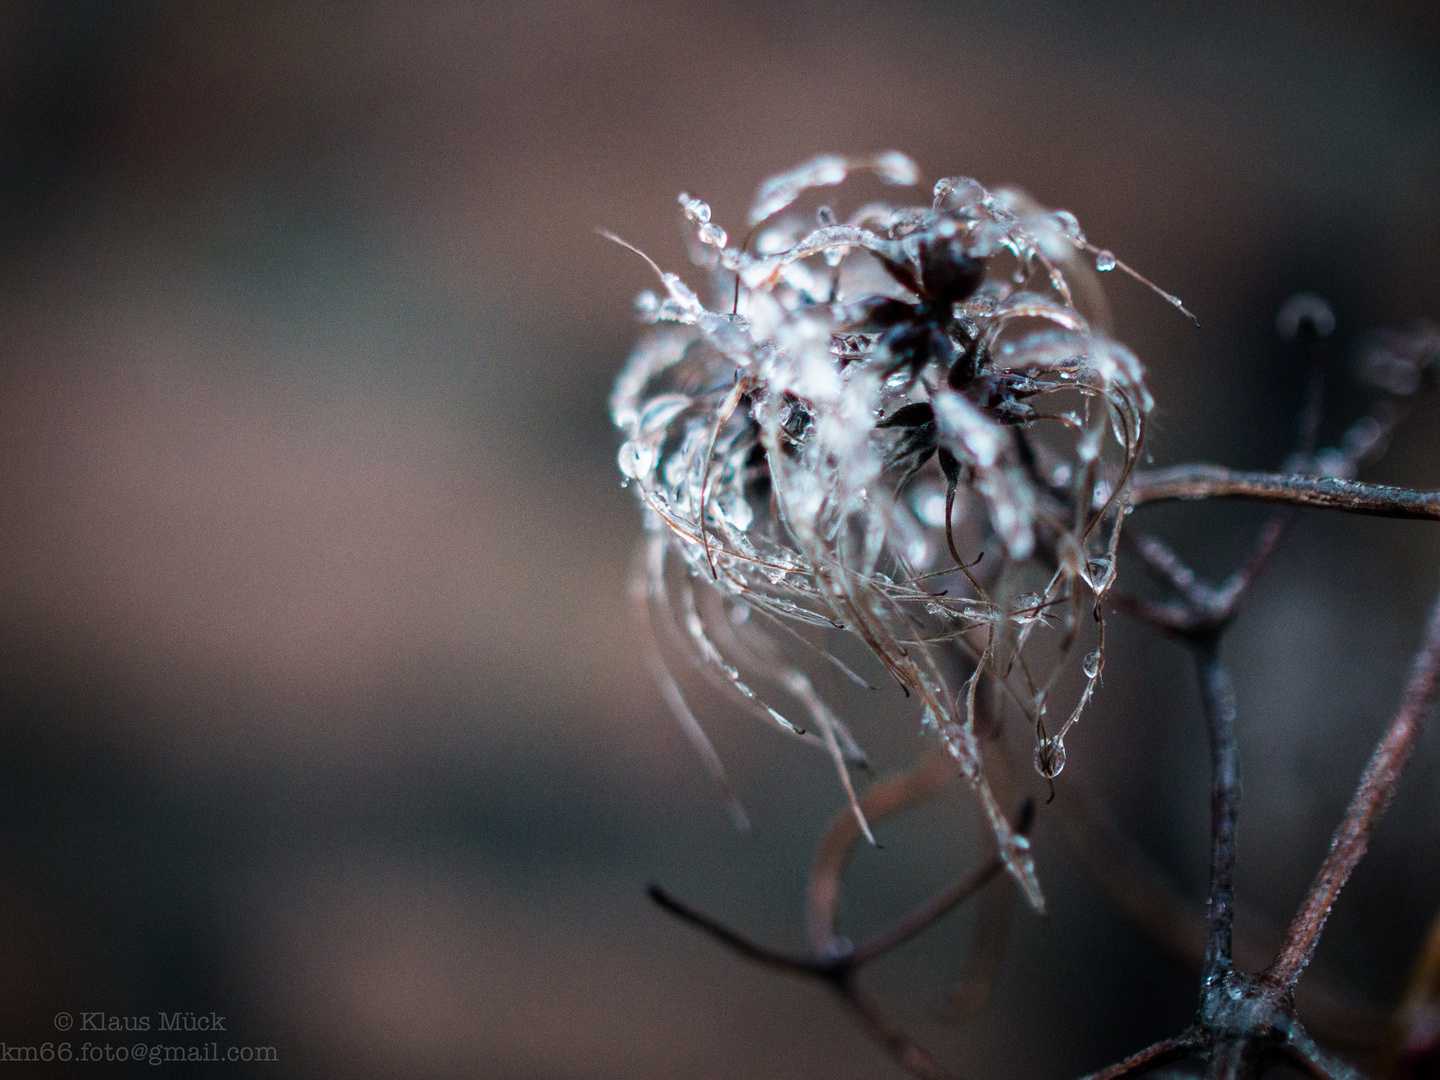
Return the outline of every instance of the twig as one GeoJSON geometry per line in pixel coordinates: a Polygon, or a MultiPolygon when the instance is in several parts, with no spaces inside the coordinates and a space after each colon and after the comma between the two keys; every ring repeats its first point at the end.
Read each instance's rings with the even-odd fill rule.
{"type": "Polygon", "coordinates": [[[1437,677],[1440,673],[1440,598],[1436,599],[1420,649],[1413,660],[1404,696],[1396,716],[1367,765],[1344,819],[1336,829],[1330,850],[1306,898],[1292,922],[1282,950],[1266,973],[1268,977],[1287,989],[1292,988],[1312,956],[1335,899],[1366,850],[1376,825],[1388,806],[1423,726],[1425,716],[1437,696],[1437,677]]]}
{"type": "Polygon", "coordinates": [[[1290,1033],[1283,1048],[1284,1056],[1311,1076],[1315,1080],[1363,1080],[1362,1075],[1355,1069],[1321,1049],[1305,1031],[1297,1028],[1290,1033]]]}
{"type": "Polygon", "coordinates": [[[1240,498],[1330,509],[1372,516],[1440,520],[1440,492],[1425,492],[1334,478],[1237,471],[1214,465],[1186,465],[1134,473],[1130,481],[1129,498],[1132,507],[1164,500],[1192,500],[1222,498],[1240,498]]]}
{"type": "MultiPolygon", "coordinates": [[[[826,955],[832,951],[836,937],[836,923],[841,879],[854,845],[861,836],[856,817],[847,809],[838,813],[817,847],[807,887],[806,904],[807,937],[814,955],[826,955]]],[[[937,750],[909,771],[875,784],[860,799],[861,809],[871,822],[877,823],[895,813],[928,797],[954,778],[955,772],[952,760],[944,750],[937,750]]]]}
{"type": "Polygon", "coordinates": [[[921,1080],[948,1080],[948,1076],[928,1053],[888,1020],[875,1004],[855,983],[859,965],[852,955],[823,958],[812,958],[773,950],[752,941],[670,895],[658,885],[651,884],[647,891],[653,901],[671,914],[696,927],[746,958],[772,969],[817,980],[828,986],[841,1000],[866,1030],[902,1067],[921,1080]]]}
{"type": "MultiPolygon", "coordinates": [[[[888,929],[875,935],[856,946],[852,955],[855,966],[864,965],[914,937],[981,889],[1005,867],[998,853],[965,878],[955,883],[915,910],[888,929]]],[[[1022,807],[1015,831],[1022,835],[1027,834],[1033,821],[1034,801],[1026,800],[1022,807]]]]}
{"type": "Polygon", "coordinates": [[[1239,793],[1238,755],[1234,730],[1236,715],[1233,686],[1227,669],[1219,657],[1219,641],[1217,635],[1197,641],[1194,649],[1201,689],[1202,704],[1211,750],[1211,870],[1207,914],[1206,950],[1202,970],[1202,985],[1207,985],[1231,969],[1234,905],[1235,832],[1239,793]]]}
{"type": "Polygon", "coordinates": [[[835,964],[796,954],[783,953],[758,944],[720,923],[706,914],[678,900],[657,884],[652,883],[647,888],[647,894],[652,901],[671,914],[703,931],[742,956],[765,966],[789,973],[824,978],[830,978],[835,964]]]}
{"type": "Polygon", "coordinates": [[[1191,1028],[1178,1036],[1158,1042],[1109,1067],[1087,1075],[1083,1080],[1119,1080],[1123,1077],[1138,1075],[1193,1053],[1200,1049],[1202,1045],[1200,1034],[1191,1028]]]}
{"type": "Polygon", "coordinates": [[[1237,615],[1243,602],[1274,554],[1293,520],[1295,508],[1287,506],[1271,516],[1260,529],[1247,561],[1217,589],[1203,582],[1165,542],[1151,535],[1134,536],[1128,531],[1121,539],[1151,574],[1178,594],[1183,603],[1163,603],[1119,593],[1113,595],[1112,606],[1172,636],[1190,641],[1200,635],[1218,633],[1237,615]]]}
{"type": "Polygon", "coordinates": [[[1194,630],[1195,617],[1191,608],[1179,604],[1158,602],[1112,589],[1106,596],[1106,602],[1112,609],[1123,613],[1164,633],[1181,638],[1194,630]]]}
{"type": "MultiPolygon", "coordinates": [[[[1064,782],[1065,813],[1060,818],[1072,845],[1116,906],[1155,944],[1176,960],[1200,972],[1206,955],[1206,921],[1203,911],[1186,899],[1160,868],[1134,842],[1111,817],[1092,789],[1079,778],[1064,782]]],[[[1332,1043],[1363,1050],[1374,1050],[1381,1045],[1389,1015],[1355,1003],[1322,972],[1311,967],[1309,977],[1297,990],[1297,1010],[1311,1030],[1332,1043]]],[[[1236,901],[1232,941],[1232,960],[1242,970],[1257,971],[1265,967],[1275,952],[1280,933],[1255,924],[1236,901]]]]}
{"type": "MultiPolygon", "coordinates": [[[[857,984],[856,977],[864,967],[923,931],[982,888],[1005,868],[999,854],[891,926],[852,948],[837,948],[840,939],[834,937],[834,900],[815,896],[814,876],[824,881],[843,870],[846,854],[859,832],[837,831],[839,820],[822,843],[812,881],[812,922],[810,932],[814,954],[809,956],[775,950],[759,944],[669,894],[654,883],[646,889],[652,901],[671,914],[706,933],[740,955],[772,970],[818,980],[831,988],[871,1036],[905,1069],[922,1080],[945,1080],[946,1074],[928,1053],[892,1024],[857,984]],[[817,928],[829,929],[828,937],[817,934],[817,928]]],[[[866,794],[878,818],[931,794],[938,786],[933,759],[866,794]]],[[[1033,819],[1034,803],[1028,799],[1021,809],[1015,829],[1017,835],[1026,835],[1033,819]]],[[[854,822],[848,814],[841,820],[854,822]]]]}
{"type": "MultiPolygon", "coordinates": [[[[1296,983],[1310,960],[1333,903],[1365,851],[1375,826],[1390,802],[1430,707],[1440,692],[1440,602],[1437,598],[1395,719],[1374,752],[1312,888],[1293,919],[1278,956],[1258,977],[1235,970],[1233,962],[1235,827],[1238,788],[1233,687],[1218,652],[1223,626],[1183,633],[1197,660],[1202,700],[1212,751],[1211,833],[1212,861],[1200,1008],[1196,1023],[1172,1044],[1156,1044],[1175,1054],[1202,1053],[1208,1060],[1207,1075],[1213,1080],[1238,1080],[1251,1075],[1272,1057],[1283,1056],[1318,1080],[1359,1080],[1354,1069],[1319,1048],[1296,1016],[1293,1002],[1296,983]]],[[[1148,1065],[1154,1047],[1098,1076],[1115,1077],[1148,1065]]]]}
{"type": "Polygon", "coordinates": [[[1121,538],[1126,548],[1138,556],[1147,570],[1162,583],[1170,587],[1193,610],[1204,611],[1209,609],[1213,601],[1213,593],[1181,559],[1171,548],[1158,538],[1147,534],[1137,534],[1132,530],[1126,530],[1121,538]]]}
{"type": "Polygon", "coordinates": [[[852,983],[847,983],[842,990],[837,984],[836,989],[841,999],[869,1033],[904,1069],[921,1080],[948,1080],[949,1076],[925,1050],[913,1042],[881,1013],[869,996],[852,983]]]}

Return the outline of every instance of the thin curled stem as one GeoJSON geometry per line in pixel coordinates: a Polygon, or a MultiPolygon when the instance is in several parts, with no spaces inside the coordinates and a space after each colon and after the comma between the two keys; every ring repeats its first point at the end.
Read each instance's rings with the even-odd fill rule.
{"type": "MultiPolygon", "coordinates": [[[[807,939],[812,950],[817,956],[831,951],[836,935],[836,922],[842,877],[855,843],[861,836],[854,814],[844,812],[837,815],[816,849],[807,888],[806,903],[807,939]]],[[[867,818],[876,824],[893,814],[928,797],[954,778],[954,769],[948,754],[938,749],[911,770],[876,784],[860,798],[860,805],[867,818]]]]}

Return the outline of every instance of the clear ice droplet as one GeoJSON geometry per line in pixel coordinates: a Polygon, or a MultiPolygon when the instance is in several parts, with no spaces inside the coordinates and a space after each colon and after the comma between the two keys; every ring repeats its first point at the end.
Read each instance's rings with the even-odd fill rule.
{"type": "Polygon", "coordinates": [[[656,455],[654,449],[646,445],[631,440],[623,443],[618,452],[618,463],[621,473],[627,477],[643,480],[648,477],[655,464],[656,455]]]}
{"type": "Polygon", "coordinates": [[[1097,253],[1095,263],[1097,271],[1106,272],[1115,269],[1117,261],[1113,253],[1108,250],[1103,250],[1097,253]]]}
{"type": "Polygon", "coordinates": [[[1057,736],[1051,736],[1040,740],[1036,746],[1034,764],[1036,770],[1043,778],[1052,779],[1059,775],[1065,766],[1066,752],[1063,741],[1057,736]]]}
{"type": "Polygon", "coordinates": [[[1066,210],[1053,211],[1052,216],[1065,234],[1065,235],[1073,240],[1084,240],[1084,235],[1074,214],[1066,210]]]}
{"type": "Polygon", "coordinates": [[[1102,654],[1098,651],[1092,651],[1085,656],[1082,665],[1084,673],[1088,679],[1093,679],[1097,678],[1101,670],[1103,662],[1102,654]]]}

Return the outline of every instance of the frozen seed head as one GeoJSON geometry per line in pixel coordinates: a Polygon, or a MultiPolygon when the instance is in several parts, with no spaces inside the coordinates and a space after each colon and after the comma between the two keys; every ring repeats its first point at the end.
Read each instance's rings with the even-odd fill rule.
{"type": "MultiPolygon", "coordinates": [[[[865,204],[849,209],[830,191],[820,212],[795,207],[813,187],[836,188],[859,169],[897,186],[916,183],[919,169],[901,153],[817,158],[763,182],[750,209],[744,242],[734,246],[700,198],[682,193],[679,207],[710,254],[708,303],[678,277],[650,263],[663,289],[636,302],[646,330],[614,385],[610,412],[623,437],[619,468],[641,502],[648,538],[634,589],[665,652],[696,661],[738,705],[830,754],[863,827],[849,772],[864,756],[840,714],[817,689],[810,672],[827,664],[864,686],[899,683],[925,728],[944,743],[981,804],[1009,869],[1036,907],[1043,904],[1028,848],[1012,831],[986,780],[977,731],[977,687],[983,675],[995,681],[984,729],[1021,721],[1037,730],[1036,769],[1050,779],[1064,766],[1063,732],[1076,722],[1098,683],[1104,644],[1100,600],[1112,581],[1129,475],[1140,453],[1151,398],[1137,357],[1097,325],[1098,269],[1128,268],[1089,243],[1072,214],[1044,209],[1020,191],[949,177],[920,205],[865,204]],[[1063,731],[1047,738],[1041,724],[1050,701],[1076,679],[1082,681],[1063,731]],[[860,639],[874,658],[870,671],[852,671],[829,648],[838,632],[860,639]]],[[[662,688],[695,737],[694,719],[669,678],[662,688]]]]}

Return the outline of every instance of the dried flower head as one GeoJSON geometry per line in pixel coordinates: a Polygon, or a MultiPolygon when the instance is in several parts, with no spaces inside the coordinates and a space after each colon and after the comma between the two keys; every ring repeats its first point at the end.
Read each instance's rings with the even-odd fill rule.
{"type": "MultiPolygon", "coordinates": [[[[1023,715],[1036,732],[1035,766],[1048,779],[1065,765],[1064,739],[1097,688],[1105,660],[1101,599],[1114,579],[1127,480],[1138,458],[1151,400],[1136,356],[1101,330],[1103,304],[1095,273],[1124,265],[1089,243],[1072,214],[1042,208],[1021,192],[957,177],[939,181],[927,206],[862,205],[843,220],[828,206],[807,218],[788,211],[802,194],[865,169],[891,185],[912,185],[918,170],[906,156],[891,151],[867,158],[820,157],[761,184],[738,247],[700,199],[680,195],[681,212],[693,227],[692,258],[713,275],[713,306],[652,262],[664,293],[642,292],[636,307],[650,325],[615,384],[610,411],[624,437],[619,466],[643,505],[648,538],[637,568],[636,596],[648,604],[647,625],[665,635],[743,705],[830,753],[867,837],[848,771],[864,757],[845,724],[814,686],[812,662],[827,662],[864,684],[826,645],[827,634],[854,634],[917,705],[922,725],[943,742],[983,808],[1006,865],[1035,907],[1044,905],[1027,842],[1012,829],[985,776],[978,733],[1008,711],[1023,715]],[[1084,684],[1050,719],[1059,676],[1076,665],[1084,684]],[[976,715],[981,679],[992,680],[991,716],[976,715]]],[[[723,783],[723,772],[657,650],[656,672],[665,695],[723,783]]]]}

